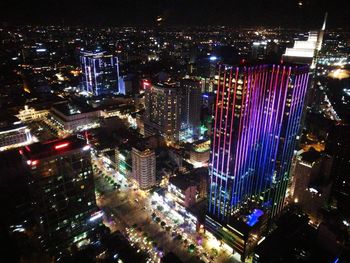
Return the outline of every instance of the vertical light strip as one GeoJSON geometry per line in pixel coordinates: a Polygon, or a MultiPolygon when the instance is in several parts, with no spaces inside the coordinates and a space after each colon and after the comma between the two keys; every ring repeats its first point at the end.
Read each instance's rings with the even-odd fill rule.
{"type": "Polygon", "coordinates": [[[210,167],[210,180],[211,180],[210,184],[209,207],[209,212],[211,212],[211,206],[213,206],[214,214],[215,212],[215,198],[213,204],[213,195],[212,191],[213,185],[214,169],[215,159],[215,155],[217,150],[216,147],[217,127],[217,126],[218,104],[220,91],[219,93],[220,86],[221,70],[221,65],[219,65],[218,74],[219,77],[218,80],[217,88],[216,93],[215,114],[214,123],[214,127],[213,131],[214,131],[213,137],[214,135],[213,141],[211,153],[212,153],[210,167]]]}

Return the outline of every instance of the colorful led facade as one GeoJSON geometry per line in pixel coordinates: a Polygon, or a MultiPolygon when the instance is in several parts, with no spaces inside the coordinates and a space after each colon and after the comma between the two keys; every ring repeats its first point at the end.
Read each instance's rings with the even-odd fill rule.
{"type": "Polygon", "coordinates": [[[275,215],[282,209],[289,178],[289,171],[298,133],[309,76],[307,67],[271,65],[263,65],[247,67],[234,67],[221,65],[216,80],[216,101],[214,117],[214,126],[209,170],[210,178],[208,216],[218,222],[228,223],[241,207],[259,208],[271,216],[275,215]]]}
{"type": "Polygon", "coordinates": [[[83,78],[82,79],[84,90],[87,94],[98,96],[96,95],[115,93],[119,92],[119,71],[118,58],[112,55],[108,55],[103,52],[97,51],[99,52],[81,52],[80,60],[81,64],[83,78]]]}

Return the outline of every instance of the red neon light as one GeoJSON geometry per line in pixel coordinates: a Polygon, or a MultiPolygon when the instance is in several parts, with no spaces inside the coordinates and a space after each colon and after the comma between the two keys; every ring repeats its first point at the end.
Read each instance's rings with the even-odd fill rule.
{"type": "Polygon", "coordinates": [[[25,146],[25,148],[29,153],[31,151],[29,147],[27,146],[25,146]]]}
{"type": "Polygon", "coordinates": [[[23,154],[23,150],[21,149],[20,148],[19,152],[22,156],[23,154]]]}
{"type": "Polygon", "coordinates": [[[61,149],[66,147],[70,144],[67,142],[65,143],[59,144],[54,146],[55,150],[61,149]]]}

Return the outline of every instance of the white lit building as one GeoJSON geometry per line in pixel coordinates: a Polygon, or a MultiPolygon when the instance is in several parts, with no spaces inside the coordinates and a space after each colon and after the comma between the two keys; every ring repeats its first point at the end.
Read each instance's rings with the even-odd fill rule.
{"type": "Polygon", "coordinates": [[[311,68],[315,68],[318,53],[321,49],[323,41],[324,34],[326,26],[327,16],[327,12],[325,15],[323,24],[321,30],[317,31],[313,31],[309,32],[308,40],[299,40],[295,41],[293,48],[287,48],[285,52],[282,57],[283,61],[292,63],[301,64],[309,64],[311,68]]]}
{"type": "Polygon", "coordinates": [[[18,114],[16,115],[22,122],[31,121],[44,118],[48,116],[49,111],[45,109],[38,110],[38,109],[27,107],[29,106],[25,105],[23,110],[19,110],[18,114]]]}
{"type": "Polygon", "coordinates": [[[287,48],[282,58],[285,62],[297,63],[306,64],[312,64],[315,53],[315,52],[317,45],[318,37],[318,33],[316,32],[309,32],[309,35],[307,40],[299,40],[295,41],[293,48],[287,48]]]}
{"type": "Polygon", "coordinates": [[[143,149],[132,147],[132,177],[136,182],[140,189],[148,189],[156,184],[156,156],[154,151],[149,149],[143,149]]]}
{"type": "Polygon", "coordinates": [[[2,151],[26,145],[32,143],[32,136],[29,129],[16,117],[12,116],[8,116],[10,117],[2,118],[0,121],[0,151],[2,151]]]}

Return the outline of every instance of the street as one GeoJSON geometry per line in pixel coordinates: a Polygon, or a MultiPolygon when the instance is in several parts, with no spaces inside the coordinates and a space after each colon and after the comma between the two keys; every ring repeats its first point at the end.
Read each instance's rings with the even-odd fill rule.
{"type": "Polygon", "coordinates": [[[95,169],[95,179],[96,189],[101,193],[97,199],[97,205],[105,212],[105,224],[113,231],[119,230],[127,236],[131,243],[144,250],[152,256],[152,262],[160,262],[160,257],[169,252],[173,252],[184,262],[240,262],[236,260],[223,249],[218,248],[214,249],[211,246],[212,242],[208,242],[208,238],[204,235],[203,240],[203,246],[196,244],[196,233],[190,233],[182,229],[154,207],[151,202],[151,197],[149,193],[138,189],[135,185],[127,181],[124,177],[108,167],[100,158],[94,157],[93,162],[95,169]],[[168,230],[160,225],[160,221],[166,223],[166,226],[171,226],[168,230]],[[194,244],[196,248],[194,251],[189,249],[190,244],[194,244]],[[160,219],[158,223],[152,215],[156,214],[160,219]],[[184,236],[179,240],[178,236],[184,236]],[[116,184],[121,187],[115,187],[116,184]]]}

